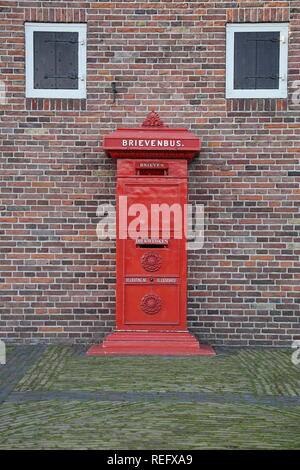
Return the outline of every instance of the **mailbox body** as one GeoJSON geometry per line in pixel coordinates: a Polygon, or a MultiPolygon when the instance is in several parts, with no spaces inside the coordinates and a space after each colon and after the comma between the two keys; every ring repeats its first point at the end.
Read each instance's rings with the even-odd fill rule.
{"type": "Polygon", "coordinates": [[[116,242],[117,251],[116,282],[116,330],[109,334],[100,345],[94,345],[87,351],[86,355],[215,355],[211,346],[200,345],[197,339],[187,331],[186,317],[187,295],[186,213],[187,203],[187,162],[196,156],[200,149],[200,139],[186,129],[178,128],[170,128],[164,125],[157,114],[153,110],[140,128],[122,128],[114,131],[104,138],[104,148],[109,156],[117,161],[117,182],[116,201],[117,205],[116,242]]]}
{"type": "Polygon", "coordinates": [[[186,295],[187,275],[185,217],[187,202],[187,160],[119,159],[117,164],[117,300],[116,321],[118,330],[175,330],[186,331],[186,295]]]}

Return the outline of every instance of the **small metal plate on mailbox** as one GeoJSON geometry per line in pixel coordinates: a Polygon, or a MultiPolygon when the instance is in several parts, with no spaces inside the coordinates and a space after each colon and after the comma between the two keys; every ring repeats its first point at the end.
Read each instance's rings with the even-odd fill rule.
{"type": "Polygon", "coordinates": [[[160,284],[177,284],[178,282],[178,278],[176,277],[154,277],[150,276],[152,277],[125,277],[125,283],[131,284],[134,283],[139,284],[143,283],[160,284]]]}
{"type": "Polygon", "coordinates": [[[148,279],[147,278],[135,277],[126,277],[125,280],[126,283],[144,283],[148,282],[148,279]]]}
{"type": "Polygon", "coordinates": [[[136,239],[136,246],[143,248],[147,248],[152,247],[159,248],[168,247],[168,239],[162,239],[146,238],[142,238],[140,239],[136,239]]]}
{"type": "Polygon", "coordinates": [[[157,176],[155,177],[164,176],[168,176],[168,170],[169,166],[168,163],[160,162],[137,162],[135,165],[136,170],[136,174],[140,176],[157,176]]]}
{"type": "Polygon", "coordinates": [[[174,277],[163,277],[165,278],[160,277],[158,278],[156,278],[156,283],[160,283],[173,284],[178,282],[178,278],[174,277]]]}
{"type": "Polygon", "coordinates": [[[137,168],[161,168],[165,169],[169,168],[169,164],[168,163],[160,162],[137,162],[135,166],[137,168]]]}

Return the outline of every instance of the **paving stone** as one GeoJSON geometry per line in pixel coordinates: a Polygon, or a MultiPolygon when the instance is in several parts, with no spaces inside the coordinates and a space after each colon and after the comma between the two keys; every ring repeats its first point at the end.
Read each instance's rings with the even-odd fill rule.
{"type": "Polygon", "coordinates": [[[278,396],[267,396],[228,394],[228,393],[221,395],[210,393],[174,392],[114,392],[110,391],[104,392],[72,391],[61,391],[54,390],[46,392],[12,392],[6,400],[10,402],[39,401],[60,400],[69,401],[73,400],[84,401],[88,400],[93,402],[93,400],[119,402],[119,401],[150,402],[157,401],[180,402],[195,402],[218,403],[255,404],[266,404],[272,406],[286,406],[291,407],[300,406],[300,397],[278,396]]]}
{"type": "Polygon", "coordinates": [[[71,346],[50,346],[48,345],[40,355],[25,375],[20,380],[14,391],[41,390],[49,390],[55,377],[60,374],[60,373],[64,368],[68,357],[71,357],[74,351],[76,352],[80,350],[71,346]]]}
{"type": "Polygon", "coordinates": [[[137,357],[120,356],[116,357],[93,357],[87,356],[69,357],[62,372],[53,377],[52,388],[59,390],[84,390],[95,391],[100,390],[131,391],[151,391],[160,392],[173,391],[250,394],[299,396],[300,390],[300,379],[299,368],[291,363],[291,351],[273,350],[237,350],[228,355],[221,354],[214,357],[165,357],[159,358],[151,356],[137,357]]]}
{"type": "Polygon", "coordinates": [[[22,345],[7,348],[7,364],[0,367],[0,449],[213,449],[298,449],[300,444],[300,367],[291,363],[291,350],[277,350],[239,349],[233,350],[219,349],[216,357],[92,357],[84,355],[85,347],[81,345],[75,346],[22,345]]]}
{"type": "Polygon", "coordinates": [[[43,345],[37,345],[33,346],[29,345],[22,345],[7,351],[7,360],[6,364],[0,366],[0,404],[3,402],[16,385],[26,373],[30,367],[42,353],[46,347],[43,345]]]}
{"type": "Polygon", "coordinates": [[[0,409],[0,449],[149,449],[186,450],[202,449],[298,449],[300,444],[300,431],[299,426],[300,408],[279,408],[267,406],[206,403],[177,403],[159,402],[151,403],[119,402],[49,402],[27,402],[22,404],[4,403],[0,409]]]}
{"type": "Polygon", "coordinates": [[[244,370],[244,374],[248,375],[251,379],[255,393],[259,394],[276,395],[300,396],[300,370],[299,366],[295,366],[291,361],[291,351],[269,350],[241,350],[234,358],[239,362],[240,370],[244,370]]]}

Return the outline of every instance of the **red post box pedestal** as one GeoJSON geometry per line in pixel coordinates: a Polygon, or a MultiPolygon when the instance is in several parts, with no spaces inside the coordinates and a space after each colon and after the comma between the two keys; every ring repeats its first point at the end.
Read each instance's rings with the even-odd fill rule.
{"type": "Polygon", "coordinates": [[[186,323],[187,285],[186,220],[187,194],[187,162],[200,151],[200,139],[185,129],[171,129],[164,125],[157,114],[152,112],[140,128],[128,129],[118,129],[104,138],[104,148],[111,157],[117,160],[117,222],[116,227],[117,243],[116,330],[107,336],[102,344],[91,346],[86,355],[211,355],[215,354],[210,346],[200,344],[193,335],[188,332],[186,323]]]}

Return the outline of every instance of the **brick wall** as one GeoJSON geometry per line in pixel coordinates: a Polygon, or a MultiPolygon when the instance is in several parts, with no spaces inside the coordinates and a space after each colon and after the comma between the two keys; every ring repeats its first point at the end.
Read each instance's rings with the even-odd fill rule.
{"type": "Polygon", "coordinates": [[[0,79],[5,82],[7,100],[1,107],[2,144],[1,149],[1,216],[0,337],[9,342],[95,342],[114,327],[115,277],[115,242],[99,241],[96,236],[97,208],[100,203],[115,201],[115,166],[104,154],[102,148],[103,136],[117,127],[139,125],[153,107],[168,126],[186,127],[203,138],[203,148],[199,157],[190,164],[190,202],[204,203],[206,218],[204,249],[189,252],[189,284],[188,317],[190,329],[203,340],[215,345],[290,345],[292,339],[300,338],[299,317],[300,279],[299,126],[300,105],[292,101],[293,82],[300,79],[300,1],[172,1],[154,2],[25,1],[2,0],[0,11],[1,60],[0,79]],[[291,31],[289,50],[289,99],[225,99],[225,25],[229,22],[271,22],[289,22],[291,31]],[[26,99],[24,89],[24,21],[51,22],[86,22],[88,26],[87,61],[88,94],[86,100],[26,99]],[[118,94],[114,104],[110,82],[116,82],[118,94]]]}

